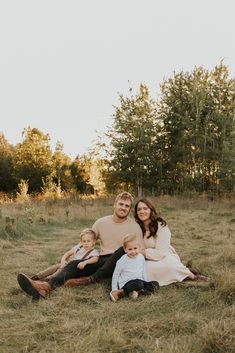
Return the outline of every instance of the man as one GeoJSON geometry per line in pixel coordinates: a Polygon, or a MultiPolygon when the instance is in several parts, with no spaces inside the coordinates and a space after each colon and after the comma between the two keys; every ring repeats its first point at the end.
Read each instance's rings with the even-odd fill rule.
{"type": "MultiPolygon", "coordinates": [[[[142,244],[142,232],[140,226],[132,219],[128,217],[131,209],[133,199],[130,193],[124,192],[116,196],[114,204],[114,210],[112,215],[98,219],[94,224],[92,228],[100,241],[100,256],[97,263],[88,265],[82,270],[78,269],[76,276],[77,278],[68,279],[68,277],[64,276],[66,287],[72,287],[77,285],[86,284],[86,285],[94,282],[98,282],[105,278],[110,278],[114,270],[117,260],[124,254],[124,250],[122,246],[124,236],[129,233],[134,233],[139,239],[142,244]]],[[[53,286],[49,283],[40,281],[35,281],[23,274],[18,274],[18,282],[21,288],[34,299],[45,298],[51,290],[55,289],[56,285],[56,276],[54,277],[53,286]]],[[[63,271],[66,275],[66,266],[63,271]]],[[[61,286],[61,282],[57,284],[61,286]]]]}
{"type": "Polygon", "coordinates": [[[95,222],[92,228],[95,232],[100,240],[100,260],[98,265],[102,265],[90,276],[67,280],[64,286],[71,287],[78,285],[86,285],[91,283],[98,282],[105,278],[111,278],[117,261],[125,253],[122,245],[124,236],[127,234],[132,233],[136,234],[142,244],[142,232],[140,226],[132,219],[128,217],[131,209],[133,199],[130,193],[124,192],[116,196],[114,204],[114,209],[113,214],[99,219],[95,222]]]}

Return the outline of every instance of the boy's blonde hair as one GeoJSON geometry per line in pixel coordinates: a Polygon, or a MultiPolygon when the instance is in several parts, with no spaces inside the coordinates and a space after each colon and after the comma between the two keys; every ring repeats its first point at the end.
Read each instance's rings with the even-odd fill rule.
{"type": "Polygon", "coordinates": [[[123,245],[124,249],[125,249],[128,243],[134,241],[138,242],[138,238],[137,238],[136,234],[128,234],[124,236],[123,241],[123,245]]]}
{"type": "Polygon", "coordinates": [[[87,229],[82,230],[80,234],[80,238],[81,240],[83,236],[87,234],[91,234],[93,238],[93,240],[96,240],[97,238],[96,233],[92,230],[94,229],[89,228],[85,228],[87,229]]]}

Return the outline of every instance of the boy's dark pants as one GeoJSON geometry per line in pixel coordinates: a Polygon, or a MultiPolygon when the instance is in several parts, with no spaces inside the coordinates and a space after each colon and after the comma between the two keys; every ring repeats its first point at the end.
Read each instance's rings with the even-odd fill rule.
{"type": "Polygon", "coordinates": [[[85,266],[82,270],[76,267],[80,262],[85,260],[74,260],[70,262],[54,277],[48,282],[52,288],[58,287],[63,285],[66,280],[73,278],[87,277],[92,275],[92,282],[98,282],[103,279],[112,277],[113,272],[117,261],[121,256],[125,254],[123,247],[121,247],[112,254],[101,256],[100,257],[97,263],[93,264],[89,264],[85,266]]]}
{"type": "MultiPolygon", "coordinates": [[[[106,255],[105,261],[103,263],[97,270],[93,272],[92,277],[91,275],[92,282],[98,282],[106,278],[111,278],[113,274],[116,264],[116,263],[125,253],[123,247],[119,247],[114,253],[110,255],[106,255]]],[[[100,258],[101,258],[105,257],[105,256],[101,256],[100,258]]]]}
{"type": "Polygon", "coordinates": [[[126,283],[122,288],[124,290],[124,294],[127,295],[134,291],[142,291],[143,294],[150,294],[156,292],[159,288],[159,286],[158,282],[155,281],[147,282],[143,280],[137,279],[133,280],[131,280],[126,283]]]}

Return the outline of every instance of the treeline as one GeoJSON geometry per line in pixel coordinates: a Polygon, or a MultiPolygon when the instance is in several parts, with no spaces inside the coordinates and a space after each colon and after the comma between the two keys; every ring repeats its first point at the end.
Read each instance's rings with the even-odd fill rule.
{"type": "Polygon", "coordinates": [[[121,189],[133,191],[136,195],[149,194],[171,194],[196,192],[219,193],[228,193],[234,191],[235,141],[235,79],[229,77],[228,69],[222,62],[210,71],[200,67],[195,69],[191,72],[184,72],[174,73],[172,77],[163,81],[160,87],[159,97],[155,100],[150,97],[148,87],[144,84],[140,84],[139,91],[134,95],[131,89],[127,98],[119,94],[119,104],[114,109],[112,126],[105,133],[106,139],[101,138],[91,153],[71,161],[69,157],[64,154],[62,145],[58,143],[54,152],[50,150],[49,136],[34,128],[26,128],[23,132],[23,141],[15,146],[11,146],[6,140],[4,134],[0,135],[0,191],[10,192],[16,189],[21,180],[27,180],[29,187],[29,192],[39,192],[51,185],[58,186],[63,190],[76,190],[82,193],[116,192],[121,189]]]}
{"type": "Polygon", "coordinates": [[[90,183],[90,172],[92,168],[91,161],[89,156],[78,157],[72,161],[63,151],[63,145],[58,142],[53,153],[50,146],[50,138],[48,134],[45,134],[36,128],[32,128],[28,127],[23,130],[22,135],[23,140],[15,146],[10,145],[2,133],[0,136],[0,191],[5,192],[16,192],[21,187],[27,187],[27,192],[32,193],[37,193],[50,191],[52,192],[68,190],[75,190],[81,193],[94,193],[94,188],[90,183]]]}
{"type": "Polygon", "coordinates": [[[130,88],[130,97],[120,96],[119,105],[115,108],[113,125],[107,134],[110,140],[107,146],[107,169],[105,175],[107,187],[111,189],[121,183],[127,188],[134,188],[137,194],[150,193],[154,194],[165,193],[169,194],[195,192],[205,192],[212,193],[233,191],[235,178],[235,80],[228,77],[228,68],[221,62],[210,72],[201,67],[195,69],[191,72],[174,73],[172,78],[164,80],[160,87],[160,96],[155,102],[149,95],[149,91],[146,85],[141,83],[138,94],[133,95],[130,88]]]}

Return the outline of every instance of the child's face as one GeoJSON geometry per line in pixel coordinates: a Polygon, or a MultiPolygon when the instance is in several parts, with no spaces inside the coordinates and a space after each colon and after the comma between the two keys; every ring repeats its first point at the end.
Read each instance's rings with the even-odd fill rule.
{"type": "Polygon", "coordinates": [[[87,251],[91,250],[94,246],[96,242],[96,241],[93,236],[93,235],[88,233],[83,235],[80,242],[84,249],[87,251]]]}
{"type": "Polygon", "coordinates": [[[139,244],[135,241],[131,241],[127,243],[125,247],[125,251],[128,257],[132,258],[136,257],[139,253],[140,248],[139,244]]]}

